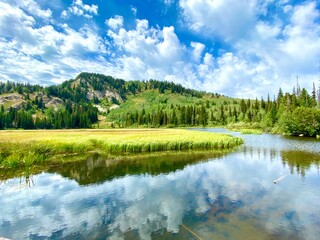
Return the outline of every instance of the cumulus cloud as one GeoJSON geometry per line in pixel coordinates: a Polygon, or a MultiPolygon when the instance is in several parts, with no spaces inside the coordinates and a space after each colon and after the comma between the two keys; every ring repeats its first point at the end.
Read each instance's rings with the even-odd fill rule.
{"type": "Polygon", "coordinates": [[[115,30],[123,26],[123,17],[118,15],[117,15],[113,18],[108,19],[104,22],[112,29],[115,30]]]}
{"type": "Polygon", "coordinates": [[[94,4],[90,5],[86,4],[84,4],[82,0],[73,0],[72,4],[68,7],[68,10],[63,10],[61,14],[61,17],[65,18],[69,18],[70,16],[71,15],[82,16],[88,19],[94,18],[93,17],[94,15],[98,15],[98,6],[94,4]]]}
{"type": "Polygon", "coordinates": [[[192,30],[210,35],[221,37],[225,40],[230,40],[237,39],[241,37],[244,37],[249,34],[250,30],[254,25],[258,11],[263,11],[259,7],[258,0],[239,1],[227,0],[217,0],[213,1],[209,0],[180,0],[179,5],[182,10],[184,18],[187,24],[192,30]]]}
{"type": "Polygon", "coordinates": [[[4,3],[9,3],[23,10],[36,17],[38,17],[44,19],[50,19],[52,15],[52,11],[49,9],[42,9],[41,7],[36,1],[32,0],[3,0],[4,3]]]}
{"type": "Polygon", "coordinates": [[[289,92],[292,87],[298,74],[300,77],[300,82],[304,87],[311,88],[312,81],[317,81],[317,64],[319,60],[320,47],[319,12],[315,1],[310,1],[293,6],[284,1],[278,2],[274,11],[278,11],[279,15],[268,16],[268,6],[274,1],[267,1],[263,2],[254,0],[234,2],[235,1],[180,0],[179,4],[182,11],[185,24],[194,32],[212,39],[218,38],[231,46],[230,52],[224,53],[216,58],[213,65],[201,64],[197,67],[200,76],[204,77],[204,86],[208,89],[242,97],[252,97],[264,95],[268,92],[272,94],[276,94],[275,84],[289,92]]]}
{"type": "MultiPolygon", "coordinates": [[[[177,5],[181,10],[182,24],[197,36],[196,40],[187,41],[180,37],[174,26],[150,26],[149,21],[145,19],[136,19],[135,24],[126,24],[123,16],[117,15],[105,21],[104,29],[99,29],[92,21],[85,21],[75,29],[67,24],[59,23],[52,19],[50,9],[43,8],[33,0],[22,1],[18,0],[11,1],[7,0],[0,3],[0,52],[1,56],[0,75],[3,80],[15,80],[42,83],[59,82],[72,77],[82,71],[97,72],[112,75],[119,78],[145,80],[152,78],[180,83],[186,87],[215,92],[237,97],[257,97],[276,94],[278,90],[274,86],[281,86],[286,91],[291,91],[297,75],[300,79],[300,86],[311,87],[313,81],[317,81],[320,44],[319,12],[315,1],[309,1],[291,6],[289,1],[261,1],[257,0],[239,1],[180,0],[177,5]],[[271,3],[276,14],[270,16],[269,9],[271,3]],[[213,46],[207,45],[212,40],[213,46]]],[[[83,16],[88,19],[98,14],[98,6],[85,4],[82,0],[74,0],[68,8],[62,11],[61,16],[67,19],[72,15],[83,16]]],[[[164,1],[168,5],[174,1],[164,1]]]]}
{"type": "Polygon", "coordinates": [[[27,14],[22,8],[5,3],[0,3],[0,7],[2,12],[0,16],[0,54],[1,58],[0,75],[3,80],[14,80],[28,82],[47,84],[54,82],[61,82],[61,80],[72,77],[82,71],[95,71],[106,72],[108,68],[108,63],[100,56],[106,53],[106,48],[103,40],[94,30],[92,26],[85,25],[77,31],[71,28],[66,24],[60,25],[58,32],[54,26],[49,24],[37,27],[35,18],[27,14]],[[93,55],[93,60],[87,59],[88,54],[93,55]]]}
{"type": "Polygon", "coordinates": [[[319,13],[314,2],[308,2],[301,5],[295,6],[290,13],[290,19],[288,24],[284,24],[280,22],[274,23],[270,23],[258,21],[253,31],[254,37],[237,43],[238,55],[245,59],[257,58],[259,66],[264,65],[265,73],[263,76],[269,76],[272,83],[288,85],[293,85],[297,75],[299,75],[303,86],[310,88],[312,81],[317,81],[317,64],[319,60],[320,48],[320,26],[317,22],[319,19],[319,13]]]}
{"type": "MultiPolygon", "coordinates": [[[[149,22],[146,20],[137,20],[135,29],[127,30],[123,28],[115,29],[109,29],[107,34],[110,38],[110,45],[113,46],[115,52],[121,52],[120,56],[116,56],[114,59],[115,63],[123,69],[123,77],[127,79],[149,79],[172,80],[170,76],[174,76],[174,81],[191,86],[196,79],[192,79],[192,82],[184,76],[185,73],[181,72],[181,67],[185,66],[185,57],[189,54],[186,46],[181,43],[175,32],[174,27],[165,27],[162,29],[149,27],[149,22]]],[[[107,22],[113,21],[115,19],[109,19],[107,22]]]]}
{"type": "Polygon", "coordinates": [[[201,43],[195,42],[191,42],[191,46],[194,50],[193,49],[193,54],[194,60],[198,62],[200,59],[202,55],[204,48],[205,50],[205,45],[201,43]]]}
{"type": "MultiPolygon", "coordinates": [[[[147,20],[137,20],[135,29],[129,30],[113,27],[108,31],[108,35],[111,39],[109,45],[115,47],[114,52],[121,52],[120,57],[114,56],[115,65],[122,67],[123,72],[121,77],[128,79],[148,79],[152,78],[176,82],[188,87],[210,91],[223,93],[236,96],[256,97],[260,92],[264,92],[266,84],[273,87],[269,77],[275,78],[264,63],[253,63],[229,51],[224,54],[215,58],[211,53],[205,51],[205,44],[198,42],[191,42],[189,47],[181,43],[173,27],[165,27],[162,29],[150,27],[147,20]]],[[[107,22],[113,23],[114,18],[110,18],[107,22]]]]}

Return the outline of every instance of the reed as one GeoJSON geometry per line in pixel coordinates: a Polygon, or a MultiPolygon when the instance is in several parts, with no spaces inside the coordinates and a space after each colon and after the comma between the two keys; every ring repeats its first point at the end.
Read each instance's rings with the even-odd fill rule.
{"type": "Polygon", "coordinates": [[[242,134],[262,134],[263,132],[263,131],[260,124],[258,123],[249,123],[240,122],[236,123],[230,124],[227,126],[228,130],[240,132],[242,134]]]}
{"type": "Polygon", "coordinates": [[[262,130],[258,129],[239,129],[241,130],[237,130],[235,131],[240,131],[241,134],[262,134],[263,132],[262,130]]]}
{"type": "Polygon", "coordinates": [[[92,151],[121,155],[126,154],[147,152],[170,151],[177,151],[203,149],[213,149],[218,150],[225,149],[229,149],[241,144],[244,140],[229,135],[205,132],[201,132],[178,129],[161,129],[157,130],[141,129],[120,129],[115,130],[34,130],[28,131],[24,130],[8,131],[0,131],[0,166],[3,168],[14,168],[20,166],[30,166],[44,163],[51,159],[57,159],[60,155],[86,153],[92,151]]]}

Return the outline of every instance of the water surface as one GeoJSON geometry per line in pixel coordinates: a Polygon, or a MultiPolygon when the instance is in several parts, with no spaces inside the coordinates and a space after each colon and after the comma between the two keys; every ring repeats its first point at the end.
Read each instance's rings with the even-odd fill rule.
{"type": "MultiPolygon", "coordinates": [[[[15,178],[2,181],[0,185],[0,236],[15,239],[320,239],[320,178],[319,173],[320,151],[320,142],[313,139],[291,138],[275,135],[261,134],[263,135],[240,135],[246,140],[244,145],[229,153],[198,153],[168,154],[124,160],[118,159],[110,159],[96,155],[81,163],[71,163],[52,168],[47,171],[29,178],[15,178]],[[277,184],[272,182],[278,178],[277,184]]],[[[226,132],[221,129],[204,129],[204,131],[213,131],[226,132]]]]}

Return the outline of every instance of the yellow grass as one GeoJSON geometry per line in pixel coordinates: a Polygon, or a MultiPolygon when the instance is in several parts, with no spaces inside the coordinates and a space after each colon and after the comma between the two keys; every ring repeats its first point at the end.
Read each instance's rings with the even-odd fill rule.
{"type": "Polygon", "coordinates": [[[222,134],[175,129],[112,129],[108,130],[22,130],[0,131],[0,165],[13,167],[22,163],[25,165],[43,161],[58,154],[81,153],[92,151],[97,151],[114,154],[121,154],[132,153],[180,150],[195,149],[229,149],[242,143],[242,139],[222,134]]]}

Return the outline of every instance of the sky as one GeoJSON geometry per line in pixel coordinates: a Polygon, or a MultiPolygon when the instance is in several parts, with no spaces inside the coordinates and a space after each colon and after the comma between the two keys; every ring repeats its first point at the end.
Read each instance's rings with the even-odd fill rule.
{"type": "Polygon", "coordinates": [[[317,85],[320,80],[320,1],[316,0],[301,1],[289,0],[129,0],[0,0],[0,81],[13,81],[44,85],[58,84],[68,79],[75,78],[80,72],[89,72],[100,73],[127,80],[144,80],[155,79],[179,83],[188,88],[220,93],[233,97],[241,97],[252,98],[277,94],[280,87],[285,91],[291,92],[298,79],[299,85],[310,90],[314,81],[317,85]]]}

